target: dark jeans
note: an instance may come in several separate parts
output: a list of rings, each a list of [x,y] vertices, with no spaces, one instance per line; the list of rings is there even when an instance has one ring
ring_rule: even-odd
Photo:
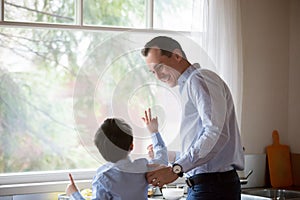
[[[221,176],[220,177],[216,176],[210,180],[206,180],[204,183],[200,183],[193,186],[188,189],[188,195],[187,200],[240,200],[241,198],[241,187],[239,178],[236,172],[230,177],[225,178]]]

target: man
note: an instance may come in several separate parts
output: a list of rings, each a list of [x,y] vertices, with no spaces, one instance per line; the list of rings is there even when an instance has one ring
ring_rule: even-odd
[[[179,85],[179,90],[181,95],[182,111],[182,119],[180,129],[180,136],[182,140],[182,144],[181,155],[175,161],[172,167],[166,167],[147,173],[147,182],[155,186],[161,186],[172,182],[185,174],[189,188],[187,200],[204,199],[228,199],[232,200],[241,198],[241,190],[239,178],[236,171],[244,169],[244,158],[236,116],[232,97],[229,89],[223,80],[215,73],[206,69],[200,68],[199,64],[190,64],[180,44],[176,40],[164,36],[160,36],[153,39],[147,43],[142,51],[149,69],[154,74],[156,78],[172,87]]]

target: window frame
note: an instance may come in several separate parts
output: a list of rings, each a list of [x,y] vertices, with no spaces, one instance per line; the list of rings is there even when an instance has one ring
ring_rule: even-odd
[[[43,28],[66,29],[74,29],[78,30],[82,29],[86,30],[90,30],[113,31],[128,31],[132,30],[139,31],[150,31],[166,33],[178,32],[181,33],[189,33],[192,31],[179,31],[164,29],[160,29],[154,28],[153,24],[154,20],[154,0],[146,0],[146,8],[145,12],[146,20],[146,28],[121,27],[115,26],[84,25],[83,20],[83,0],[76,0],[75,5],[75,24],[58,24],[50,23],[42,22],[44,23],[38,22],[28,22],[8,21],[4,20],[4,6],[5,8],[4,1],[6,0],[0,0],[0,26],[22,27],[39,28]]]
[[[87,169],[82,170],[78,169],[79,170],[68,170],[52,171],[30,172],[14,173],[0,174],[0,197],[3,195],[9,195],[26,194],[35,193],[34,191],[39,191],[37,193],[45,192],[51,192],[64,191],[65,187],[69,182],[68,178],[68,174],[71,173],[78,184],[79,188],[87,188],[91,187],[91,183],[92,179],[95,174],[95,170]]]
[[[36,193],[42,193],[64,191],[66,186],[69,182],[68,177],[68,173],[72,173],[73,176],[80,189],[91,187],[91,182],[96,172],[96,169],[78,169],[76,170],[69,170],[47,171],[31,172],[9,173],[0,173],[0,197],[12,195]],[[165,34],[180,33],[184,35],[191,36],[192,31],[181,31],[158,29],[153,28],[153,24],[154,0],[146,0],[146,28],[131,28],[111,26],[92,26],[83,24],[83,0],[76,0],[76,12],[75,14],[76,24],[63,24],[43,23],[29,22],[7,21],[4,20],[4,0],[0,0],[0,27],[7,28],[16,28],[49,29],[77,30],[98,31],[120,32],[129,31],[134,31],[143,33],[145,32]]]

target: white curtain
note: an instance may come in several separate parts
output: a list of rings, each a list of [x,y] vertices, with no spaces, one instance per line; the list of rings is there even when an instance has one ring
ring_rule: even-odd
[[[193,21],[192,26],[193,32],[192,36],[206,52],[214,64],[215,65],[209,67],[223,78],[231,90],[235,105],[239,125],[241,125],[242,99],[243,85],[243,72],[242,49],[241,24],[240,4],[240,0],[194,0],[193,13]]]

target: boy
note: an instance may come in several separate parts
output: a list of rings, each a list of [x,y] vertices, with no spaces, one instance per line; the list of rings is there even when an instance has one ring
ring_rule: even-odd
[[[147,199],[148,184],[145,178],[145,173],[149,170],[148,163],[157,164],[161,164],[168,165],[167,149],[158,131],[158,124],[157,117],[152,119],[150,108],[145,113],[145,117],[142,118],[147,126],[150,133],[151,131],[154,151],[154,157],[150,162],[144,158],[131,161],[128,155],[133,148],[133,143],[132,129],[124,120],[116,118],[110,118],[106,119],[98,130],[95,135],[94,142],[102,156],[108,163],[100,167],[97,171],[92,183],[92,199],[97,200],[116,199],[120,200]],[[78,190],[70,173],[70,179],[71,183],[66,187],[66,193],[72,198],[70,199],[80,200],[84,199]]]

